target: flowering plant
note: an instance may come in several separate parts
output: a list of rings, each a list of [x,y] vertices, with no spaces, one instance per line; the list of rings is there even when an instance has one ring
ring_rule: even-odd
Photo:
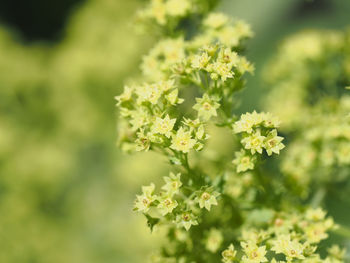
[[[174,0],[152,0],[146,8],[139,13],[139,19],[162,34],[161,39],[143,60],[141,68],[144,77],[142,82],[125,86],[123,93],[115,98],[121,115],[118,144],[125,151],[155,151],[165,156],[171,165],[171,173],[163,178],[165,183],[158,191],[154,183],[142,187],[142,193],[136,197],[134,210],[145,214],[150,229],[163,228],[167,231],[168,242],[152,258],[152,262],[251,262],[343,262],[344,251],[337,246],[330,247],[327,254],[320,253],[319,243],[328,237],[328,232],[335,230],[337,226],[324,210],[318,207],[320,202],[307,203],[289,188],[289,182],[269,165],[285,146],[278,130],[283,127],[276,114],[255,111],[237,116],[235,110],[239,91],[245,86],[245,74],[254,72],[254,67],[243,55],[246,40],[253,36],[250,26],[242,21],[233,21],[225,14],[211,12],[216,1]],[[231,152],[221,153],[219,149],[214,149],[214,154],[207,154],[208,142],[213,136],[213,127],[228,130],[233,141]],[[281,68],[276,67],[274,74],[279,79],[278,74],[288,74],[288,66]],[[350,139],[342,134],[337,134],[329,139],[339,138]],[[321,136],[315,132],[309,136],[317,140]],[[285,163],[282,170],[289,166]],[[191,25],[196,25],[197,31]]]

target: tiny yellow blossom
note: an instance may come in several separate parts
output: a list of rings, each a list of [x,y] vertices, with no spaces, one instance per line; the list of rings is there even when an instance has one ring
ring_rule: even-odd
[[[290,260],[294,258],[299,259],[303,259],[305,258],[303,254],[303,245],[301,244],[296,240],[291,240],[291,239],[290,235],[281,235],[277,237],[277,239],[272,242],[272,246],[271,250],[276,252],[278,255],[278,253],[282,253]]]
[[[195,216],[190,212],[185,212],[177,216],[176,218],[177,226],[179,227],[183,227],[188,231],[191,227],[193,225],[198,225],[198,223]]]
[[[170,196],[160,196],[162,197],[158,198],[159,203],[157,207],[162,216],[168,215],[167,214],[172,212],[178,205],[177,201],[172,199]]]
[[[120,106],[123,102],[131,100],[134,89],[127,86],[125,86],[124,89],[123,93],[121,95],[117,96],[115,96],[115,98],[117,102],[116,106]]]
[[[256,158],[252,156],[249,156],[243,149],[240,151],[235,153],[236,158],[233,160],[233,164],[235,164],[237,173],[243,172],[254,169],[254,165]]]
[[[218,230],[214,228],[212,228],[207,235],[205,246],[207,250],[213,253],[217,252],[217,251],[220,247],[223,241],[223,237],[222,233]]]
[[[151,141],[148,135],[145,134],[143,129],[141,129],[137,134],[138,138],[135,140],[136,146],[136,151],[148,151],[150,147],[151,143]]]
[[[320,221],[325,219],[326,213],[323,209],[319,208],[317,208],[315,209],[311,208],[307,210],[305,215],[306,219],[314,221]]]
[[[172,136],[172,143],[170,147],[175,150],[185,152],[183,153],[188,153],[194,146],[196,142],[196,141],[194,138],[193,140],[191,134],[189,131],[185,131],[182,126],[177,132],[176,134]]]
[[[280,150],[284,148],[285,147],[283,143],[280,142],[285,138],[278,136],[277,135],[277,130],[275,129],[268,133],[268,134],[265,139],[264,143],[264,147],[266,151],[269,156],[273,153],[279,154]]]
[[[221,255],[222,255],[222,262],[225,263],[232,263],[234,260],[237,253],[237,252],[234,248],[233,244],[230,244],[230,245],[227,249],[223,251]]]
[[[212,28],[216,29],[221,27],[227,24],[229,20],[229,19],[225,14],[221,13],[210,13],[206,19],[205,19],[203,23],[205,27]]]
[[[220,194],[216,192],[209,189],[208,190],[202,191],[199,193],[195,200],[197,202],[198,202],[200,208],[206,208],[209,212],[210,210],[212,205],[218,205],[216,197]]]
[[[255,263],[266,262],[267,260],[266,256],[265,258],[266,253],[266,249],[265,246],[258,246],[253,242],[247,241],[249,242],[241,242],[241,245],[243,249],[245,254],[242,258],[242,262],[249,263]]]
[[[232,52],[230,48],[222,48],[219,53],[218,56],[218,61],[223,62],[221,63],[226,63],[229,67],[236,66],[237,66],[240,61],[240,60],[237,53],[233,51]]]
[[[190,0],[168,0],[166,3],[166,11],[168,15],[173,16],[184,16],[191,8],[191,4]]]
[[[166,115],[164,119],[157,117],[156,119],[153,127],[152,132],[162,134],[169,138],[171,136],[171,132],[173,129],[176,119],[170,119],[169,115]]]
[[[217,116],[217,112],[216,111],[220,106],[220,104],[216,102],[216,101],[212,99],[206,94],[204,94],[202,98],[196,98],[196,102],[197,102],[193,107],[197,112],[198,110],[198,116],[199,118],[205,120],[203,121],[208,121],[211,117],[216,116]]]
[[[182,185],[182,181],[181,183],[180,178],[181,174],[180,173],[176,174],[170,173],[169,177],[164,177],[164,181],[167,183],[161,188],[164,190],[170,195],[177,194],[179,191],[179,189]]]
[[[310,241],[310,243],[319,243],[320,241],[325,239],[328,238],[328,234],[325,232],[328,230],[326,226],[325,226],[323,222],[317,222],[319,223],[314,223],[309,225],[305,230],[305,233],[307,237],[308,241]]]
[[[207,52],[204,52],[200,55],[196,55],[192,58],[191,62],[191,66],[195,69],[205,69],[209,62],[211,58],[208,54]]]
[[[226,81],[228,78],[232,78],[234,77],[234,73],[232,70],[232,65],[226,63],[218,62],[214,62],[213,65],[212,63],[208,69],[208,71],[213,73],[217,75],[216,76],[220,77],[222,81]],[[211,74],[211,77],[215,80],[218,78],[216,77],[213,78],[214,75]]]
[[[247,149],[250,150],[252,154],[255,154],[257,152],[261,154],[263,149],[264,143],[266,137],[261,135],[260,130],[259,130],[254,133],[242,139],[241,142],[244,146],[246,150]]]
[[[179,98],[178,97],[178,89],[174,89],[174,90],[169,93],[170,94],[165,95],[165,98],[169,101],[171,105],[181,104],[184,100],[185,99]]]
[[[144,84],[136,89],[136,93],[138,96],[137,103],[141,104],[143,102],[147,101],[151,103],[152,104],[157,104],[158,100],[161,96],[163,91],[162,90],[157,84]]]
[[[151,205],[157,198],[157,196],[153,194],[155,187],[156,186],[152,183],[151,185],[142,187],[142,195],[137,195],[136,198],[134,209],[138,211],[147,213]]]

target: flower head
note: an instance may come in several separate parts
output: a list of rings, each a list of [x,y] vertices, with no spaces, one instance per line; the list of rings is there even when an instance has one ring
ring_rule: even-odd
[[[182,185],[182,181],[181,183],[180,178],[181,174],[179,173],[175,175],[174,173],[169,173],[171,174],[167,177],[164,177],[164,179],[166,183],[162,188],[164,190],[170,195],[177,194],[179,191],[179,189]]]
[[[177,201],[175,200],[170,196],[164,195],[166,196],[160,196],[158,199],[159,203],[157,207],[162,216],[164,216],[167,214],[172,212],[178,205]]]
[[[264,142],[264,148],[265,148],[267,153],[269,156],[273,153],[279,154],[280,150],[284,148],[285,147],[283,143],[281,143],[284,138],[279,136],[277,136],[277,130],[275,129],[270,132],[267,135]]]
[[[230,244],[230,245],[227,249],[223,251],[221,255],[222,255],[222,262],[225,263],[232,263],[234,260],[237,253],[237,252],[234,248],[233,244]]]
[[[169,138],[171,136],[171,132],[173,129],[176,119],[170,119],[169,115],[166,115],[163,119],[158,117],[156,119],[152,130],[155,134],[156,133],[162,134]]]
[[[233,164],[235,164],[237,173],[243,172],[254,169],[256,158],[248,154],[247,153],[247,152],[242,149],[241,150],[241,151],[235,153],[236,158],[233,160]]]
[[[217,205],[217,199],[216,199],[219,195],[219,193],[214,191],[210,188],[204,188],[204,190],[199,191],[195,200],[199,205],[200,208],[206,208],[209,212],[210,210],[212,205]]]
[[[172,143],[170,147],[175,150],[185,152],[183,153],[188,153],[194,146],[196,142],[196,140],[194,139],[192,139],[191,132],[187,131],[184,130],[182,126],[177,132],[176,134],[172,136]]]
[[[252,154],[255,154],[257,152],[261,154],[264,146],[264,142],[266,137],[261,135],[260,130],[259,130],[254,133],[242,139],[241,142],[244,146],[246,150],[247,149],[250,150]]]
[[[221,27],[228,23],[229,19],[225,14],[221,13],[210,13],[206,19],[204,20],[203,24],[207,27],[216,29]]]
[[[183,227],[188,231],[191,227],[193,225],[198,225],[198,223],[194,214],[189,211],[185,212],[182,212],[184,213],[177,215],[176,220],[178,228],[179,227]]]
[[[198,111],[198,117],[204,120],[204,121],[208,121],[212,116],[217,116],[217,112],[216,111],[220,106],[220,104],[218,103],[213,99],[208,96],[208,94],[204,94],[202,98],[196,98],[196,102],[198,102],[192,108]]]
[[[245,254],[242,259],[242,262],[249,263],[255,263],[266,262],[267,260],[266,256],[265,258],[266,252],[266,247],[264,246],[258,246],[253,242],[249,241],[247,242],[241,242],[241,245]]]
[[[154,193],[155,185],[152,183],[151,185],[142,187],[142,195],[137,195],[136,198],[134,208],[137,211],[143,212],[147,213],[150,208],[150,207],[152,204],[157,198],[157,196],[152,193]]]
[[[223,241],[223,237],[222,233],[218,230],[214,228],[211,228],[207,234],[205,245],[206,249],[211,252],[214,253],[219,249]]]

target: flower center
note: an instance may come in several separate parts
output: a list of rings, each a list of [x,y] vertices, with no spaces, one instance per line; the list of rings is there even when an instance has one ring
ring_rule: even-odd
[[[205,192],[204,192],[201,197],[202,197],[202,199],[206,201],[209,200],[211,195],[209,193]]]
[[[207,111],[209,111],[211,109],[211,105],[207,102],[206,101],[203,105],[203,108]]]

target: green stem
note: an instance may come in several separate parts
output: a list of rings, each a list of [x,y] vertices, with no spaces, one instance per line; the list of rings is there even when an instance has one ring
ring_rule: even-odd
[[[186,154],[188,153],[184,154],[184,166],[187,170],[190,174],[192,170],[190,167],[188,160],[188,154]]]
[[[208,73],[207,72],[203,73],[205,74],[205,78],[207,89],[209,89],[209,84]]]
[[[320,187],[322,188],[319,188],[313,197],[311,201],[311,205],[314,209],[315,208],[319,207],[323,200],[326,194],[326,189],[324,187]]]
[[[331,231],[334,233],[338,235],[343,237],[350,238],[350,228],[346,226],[342,225],[338,225],[338,228],[337,228]]]

